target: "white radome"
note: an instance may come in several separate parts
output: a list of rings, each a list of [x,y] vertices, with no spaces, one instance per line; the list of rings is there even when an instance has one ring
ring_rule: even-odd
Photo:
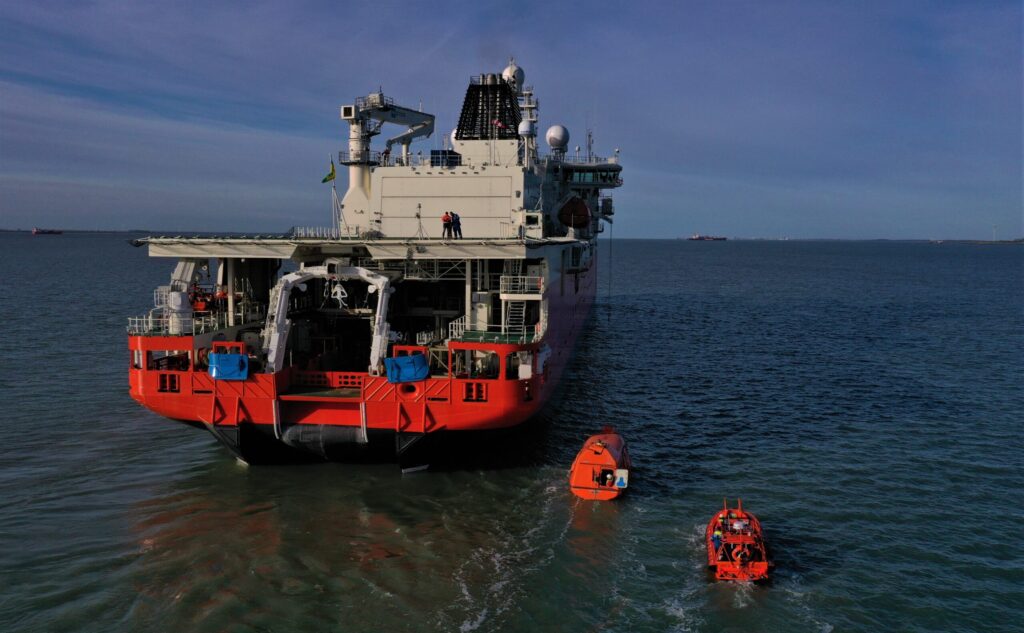
[[[545,139],[548,145],[554,150],[560,150],[564,151],[568,145],[570,134],[566,127],[559,125],[553,125],[546,131]]]
[[[525,73],[522,68],[521,68],[515,64],[514,60],[510,60],[509,64],[502,73],[502,76],[505,81],[513,81],[517,89],[522,88],[525,77]]]
[[[457,128],[455,128],[451,131],[450,136],[451,145],[452,149],[454,149],[456,142],[456,138]]]
[[[519,123],[518,129],[518,135],[521,137],[532,137],[536,135],[534,125],[532,121],[524,120]]]

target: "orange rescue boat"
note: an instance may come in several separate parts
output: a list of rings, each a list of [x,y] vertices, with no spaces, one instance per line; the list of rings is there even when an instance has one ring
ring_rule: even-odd
[[[759,520],[752,514],[742,509],[742,500],[738,500],[737,508],[728,508],[727,502],[723,500],[723,509],[712,517],[708,524],[705,535],[708,555],[708,566],[713,572],[716,580],[741,581],[763,581],[768,579],[769,571],[772,566]]]
[[[628,486],[629,471],[631,464],[626,443],[623,437],[610,427],[605,427],[601,434],[594,435],[587,439],[574,461],[569,474],[570,487],[573,493],[579,497],[590,500],[611,500],[621,495]]]

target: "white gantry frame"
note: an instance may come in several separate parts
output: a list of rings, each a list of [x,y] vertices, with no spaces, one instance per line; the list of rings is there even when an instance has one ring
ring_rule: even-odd
[[[276,373],[282,369],[291,323],[287,317],[290,292],[296,286],[308,280],[319,278],[334,281],[360,279],[367,283],[369,292],[378,294],[377,308],[373,320],[373,337],[368,371],[372,375],[379,375],[380,364],[386,355],[390,328],[387,318],[389,297],[393,291],[388,277],[361,267],[340,265],[340,260],[329,259],[321,266],[307,267],[281,277],[271,293],[267,319],[263,334],[267,356],[267,371]]]

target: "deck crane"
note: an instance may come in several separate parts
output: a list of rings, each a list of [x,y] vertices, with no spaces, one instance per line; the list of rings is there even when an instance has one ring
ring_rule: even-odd
[[[394,100],[379,91],[365,97],[357,98],[353,104],[341,106],[341,118],[349,123],[349,152],[341,156],[341,163],[349,166],[349,188],[342,202],[343,208],[354,213],[366,213],[368,209],[370,167],[381,163],[380,156],[370,151],[370,139],[379,133],[385,123],[406,126],[408,130],[386,140],[386,155],[390,154],[391,146],[398,142],[402,148],[402,164],[409,165],[409,146],[415,138],[428,137],[434,132],[434,115],[394,104]]]

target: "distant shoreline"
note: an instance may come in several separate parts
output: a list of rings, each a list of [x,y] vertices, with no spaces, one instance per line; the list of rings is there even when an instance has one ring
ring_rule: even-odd
[[[948,243],[961,244],[992,245],[1024,245],[1024,238],[1001,240],[987,240],[956,238],[948,239],[902,238],[786,238],[729,237],[727,241],[758,242],[893,242],[928,243],[939,245]],[[284,235],[281,233],[262,231],[250,231],[246,233],[217,231],[188,231],[172,230],[158,231],[143,229],[116,230],[112,229],[58,229],[64,234],[140,234],[152,236],[183,236],[187,237],[204,236],[233,236],[246,237],[256,235]],[[684,237],[668,238],[620,238],[615,239],[622,241],[691,241]],[[31,234],[33,229],[18,229],[0,228],[0,233],[18,233]]]

